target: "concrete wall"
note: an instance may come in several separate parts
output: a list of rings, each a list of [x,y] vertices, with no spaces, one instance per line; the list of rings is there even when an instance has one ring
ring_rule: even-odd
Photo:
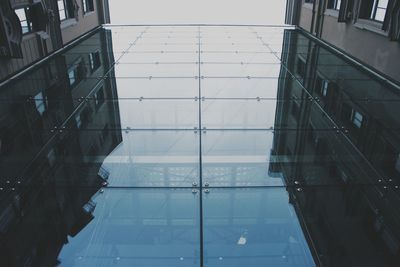
[[[298,20],[294,23],[310,33],[313,28],[312,33],[342,50],[378,71],[396,81],[400,81],[399,61],[400,55],[400,42],[396,41],[391,41],[387,36],[387,32],[381,31],[381,25],[367,20],[357,18],[358,8],[361,0],[354,0],[353,18],[345,23],[338,23],[338,12],[333,10],[326,10],[327,0],[315,0],[314,26],[312,28],[313,14],[312,10],[313,4],[307,3],[303,3],[298,10],[293,11],[298,13]],[[315,32],[318,21],[318,16],[320,14],[321,26],[319,32]],[[318,5],[322,5],[321,11],[318,13]],[[294,12],[291,17],[296,17]],[[294,0],[287,0],[291,2]]]
[[[336,17],[325,14],[321,38],[343,50],[353,56],[392,78],[400,82],[400,42],[392,41],[383,33],[375,32],[371,29],[362,29],[360,24],[351,22],[347,23],[338,23]]]
[[[77,0],[76,2],[79,7],[77,14],[77,18],[68,19],[60,22],[58,17],[55,17],[48,23],[46,31],[41,31],[29,33],[24,35],[21,43],[22,53],[22,58],[18,58],[0,57],[0,81],[5,79],[44,57],[57,49],[79,37],[85,33],[97,27],[106,21],[109,16],[108,5],[108,0],[93,0],[94,7],[94,11],[84,14],[81,0]],[[10,0],[12,8],[17,8],[29,5],[28,0]],[[46,2],[46,6],[48,9],[57,10],[57,0],[42,0],[42,2]]]
[[[18,71],[33,62],[38,60],[45,54],[49,51],[43,46],[42,42],[45,42],[51,49],[51,43],[41,39],[36,33],[32,33],[24,36],[21,45],[23,57],[18,59],[12,58],[0,58],[0,79]]]
[[[312,15],[313,17],[312,8],[312,4],[310,4],[306,3],[302,5],[301,11],[299,19],[299,26],[308,31],[312,30],[311,29]]]
[[[94,0],[94,11],[90,12],[84,14],[83,11],[82,2],[80,1],[77,2],[79,6],[78,14],[78,18],[69,19],[61,22],[61,30],[62,34],[63,44],[66,44],[77,38],[83,34],[102,24],[99,19],[98,8],[98,3]]]

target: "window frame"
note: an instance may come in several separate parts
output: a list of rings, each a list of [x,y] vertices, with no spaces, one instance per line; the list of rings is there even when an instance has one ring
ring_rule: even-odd
[[[101,57],[100,50],[96,50],[96,51],[89,53],[89,65],[91,73],[95,72],[96,70],[100,68],[101,64]],[[98,55],[98,62],[96,65],[96,59],[95,61],[96,56],[94,55]]]
[[[48,103],[47,98],[42,90],[33,97],[35,105],[35,107],[38,113],[42,116],[47,110]]]
[[[327,98],[329,94],[329,92],[330,80],[326,79],[321,73],[317,72],[315,86],[315,91],[318,95],[319,96],[323,98]],[[320,80],[320,83],[317,81]]]
[[[60,21],[64,21],[69,19],[68,8],[68,7],[65,0],[57,0],[58,11],[59,15]],[[58,3],[59,3],[62,2],[63,7],[64,8],[60,10],[60,7]],[[62,18],[61,14],[63,13],[63,18]]]
[[[371,14],[369,19],[375,21],[380,22],[378,23],[383,23],[385,19],[386,14],[389,1],[387,1],[387,4],[385,8],[379,7],[379,2],[383,0],[374,0],[373,6],[371,12]],[[378,20],[377,21],[376,16],[378,9],[382,9],[384,10],[384,14],[382,20]]]
[[[94,94],[94,100],[95,108],[96,112],[102,107],[105,102],[105,90],[104,86],[100,86],[100,87]]]
[[[360,1],[358,8],[358,19],[365,21],[369,21],[369,22],[377,25],[377,27],[381,27],[385,20],[389,6],[390,1],[388,0],[387,3],[386,7],[384,8],[379,7],[379,3],[383,1],[384,0],[367,0],[365,1]],[[379,9],[383,9],[384,11],[383,18],[382,16],[381,20],[376,18],[378,8]]]
[[[82,0],[82,10],[84,15],[91,12],[94,12],[94,1],[92,0]]]
[[[29,6],[24,6],[26,7],[16,8],[14,11],[18,18],[19,19],[22,30],[22,34],[25,35],[29,34],[30,33],[34,32],[33,29],[33,25],[32,21],[30,21],[28,14],[29,10]],[[25,17],[22,21],[21,18],[18,14],[18,11],[22,9],[25,16]],[[23,22],[26,22],[26,26],[23,26]],[[24,28],[27,28],[27,31],[24,31]]]
[[[303,84],[306,77],[307,69],[307,60],[305,59],[301,56],[297,56],[297,62],[295,68],[296,68],[295,71],[296,75],[300,80],[302,84]],[[301,64],[301,69],[300,67]]]
[[[75,122],[78,129],[81,129],[83,124],[82,120],[81,113],[79,113],[75,115]]]
[[[74,87],[78,82],[78,66],[75,66],[74,64],[74,66],[68,69],[67,72],[69,83],[71,87]],[[73,79],[72,83],[71,81],[72,80],[70,74],[70,73],[73,73],[74,74]]]
[[[350,116],[350,120],[353,126],[358,127],[356,128],[361,129],[363,125],[364,121],[364,115],[356,109],[352,108],[351,114]],[[360,119],[357,115],[361,116],[361,118]]]
[[[332,10],[339,11],[342,3],[342,0],[331,0],[327,1],[327,8],[328,10]]]

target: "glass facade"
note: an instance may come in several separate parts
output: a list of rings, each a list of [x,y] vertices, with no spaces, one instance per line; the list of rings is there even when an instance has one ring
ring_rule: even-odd
[[[111,26],[103,28],[31,70],[4,83],[0,89],[0,262],[3,266],[293,266],[400,266],[400,223],[399,192],[400,176],[399,91],[395,85],[365,70],[331,48],[294,29],[284,27],[207,26]]]

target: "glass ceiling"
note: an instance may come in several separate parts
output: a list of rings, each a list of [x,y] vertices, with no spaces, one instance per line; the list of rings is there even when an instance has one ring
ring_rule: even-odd
[[[385,79],[366,70],[329,47],[292,28],[280,27],[200,26],[109,26],[99,30],[32,69],[3,83],[0,92],[0,260],[2,266],[250,266],[400,266],[400,232],[399,183],[400,179],[399,88]]]

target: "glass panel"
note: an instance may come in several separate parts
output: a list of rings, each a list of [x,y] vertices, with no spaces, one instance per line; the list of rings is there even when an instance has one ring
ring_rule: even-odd
[[[191,51],[193,52],[198,50],[198,46],[195,42],[191,43],[178,43],[177,40],[172,39],[172,40],[163,43],[151,42],[151,43],[145,40],[141,42],[139,42],[130,48],[129,52],[145,52],[156,51],[175,52],[186,51],[190,52]]]
[[[222,63],[227,62],[234,62],[241,63],[239,62],[254,63],[280,63],[279,59],[273,54],[269,52],[241,52],[237,52],[217,53],[211,53],[203,52],[201,55],[201,62],[220,62]]]
[[[379,166],[379,162],[371,162],[352,145],[346,137],[335,130],[309,130],[294,131],[290,130],[264,131],[259,130],[255,131],[244,130],[226,131],[207,131],[202,138],[203,181],[211,187],[260,186],[305,185],[339,185],[362,184],[386,184],[391,183],[386,179],[381,179],[380,170],[374,169]],[[397,155],[394,155],[393,169],[395,167]]]
[[[276,100],[268,100],[264,99],[260,100],[254,99],[249,99],[245,100],[239,99],[232,100],[222,99],[210,100],[212,99],[207,99],[202,102],[202,125],[208,129],[268,129],[273,128],[275,118]]]
[[[121,118],[121,125],[123,129],[129,127],[133,129],[137,128],[156,129],[164,128],[169,129],[192,129],[198,125],[198,109],[197,102],[194,99],[190,100],[142,100],[144,101],[136,100],[119,100],[119,107]]]
[[[76,170],[75,176],[79,177],[75,183],[87,187],[87,173],[96,174],[111,187],[190,187],[194,184],[199,184],[199,135],[191,131],[125,131],[109,130],[108,125],[101,131],[67,131],[57,145],[59,147],[71,147],[76,145],[78,149],[70,149],[62,155],[62,151],[56,154],[59,164],[64,164],[68,168]],[[57,179],[57,184],[63,185],[73,178],[68,175],[59,175]],[[71,163],[68,158],[76,158]]]
[[[382,8],[386,8],[388,5],[388,0],[379,0],[378,3],[378,7]]]
[[[59,13],[60,19],[61,20],[65,20],[66,18],[66,14],[64,0],[59,0],[57,1]]]
[[[386,9],[384,8],[377,8],[375,16],[375,20],[383,22],[385,17],[386,11]]]
[[[115,129],[193,129],[198,126],[198,119],[199,115],[198,104],[197,100],[179,99],[175,100],[169,99],[158,100],[154,99],[128,99],[110,100],[106,99],[97,105],[94,97],[90,97],[89,101],[86,101],[82,104],[77,112],[85,114],[88,122],[85,129],[98,130],[104,128],[104,118],[108,118],[115,115]]]
[[[113,265],[132,266],[199,266],[199,207],[198,194],[193,194],[191,189],[180,190],[158,189],[110,189],[88,188],[84,189],[64,187],[53,188],[45,187],[34,187],[29,189],[31,197],[24,200],[29,202],[21,207],[27,211],[20,217],[8,236],[2,238],[3,250],[15,252],[19,257],[17,263],[33,259],[42,266],[49,262],[55,262],[61,266],[97,266],[102,265],[109,266]],[[28,249],[32,246],[36,246],[37,254],[31,255]],[[2,257],[2,263],[7,263],[11,257]]]
[[[118,62],[121,63],[152,63],[157,62],[164,63],[187,62],[194,62],[194,63],[198,61],[198,54],[194,52],[182,53],[166,52],[144,53],[128,53],[124,54]]]
[[[278,78],[280,71],[280,65],[276,64],[249,64],[242,62],[244,63],[232,64],[202,64],[201,69],[201,73],[203,76],[210,77],[216,76],[225,77],[248,77],[246,76],[255,77],[265,77]]]
[[[115,66],[115,77],[168,77],[191,77],[198,76],[198,64],[160,64],[155,62],[151,64],[119,64]]]
[[[260,189],[210,189],[210,193],[204,194],[203,206],[204,212],[204,266],[316,266],[312,256],[311,250],[303,233],[301,225],[294,209],[290,202],[288,193],[284,187]]]
[[[249,52],[253,52],[257,51],[262,52],[269,52],[269,50],[264,47],[262,43],[255,39],[254,43],[243,43],[241,42],[237,43],[231,42],[227,42],[222,44],[214,43],[210,43],[206,42],[202,43],[201,48],[203,51],[210,52],[219,52],[234,51]]]
[[[117,78],[118,98],[141,98],[139,97],[148,98],[193,98],[198,96],[198,79],[193,78],[191,79],[174,78],[162,79],[126,79],[128,78],[121,79]]]
[[[387,197],[381,197],[384,190],[389,192],[393,189],[386,189],[382,186],[372,185],[371,186],[349,187],[307,187],[300,189],[288,188],[289,197],[299,217],[304,219],[303,228],[307,229],[307,233],[313,241],[315,249],[322,266],[346,266],[350,262],[355,266],[395,266],[398,262],[397,253],[399,245],[399,211],[397,207],[398,200]]]
[[[15,12],[19,18],[22,29],[22,33],[24,34],[30,32],[30,24],[27,19],[26,14],[25,8],[21,8],[23,9],[16,9]]]
[[[233,78],[222,78],[220,79],[203,79],[201,82],[202,96],[209,98],[254,98],[258,97],[263,98],[271,98],[275,99],[278,97],[277,90],[279,79],[249,79],[245,78],[241,79]]]
[[[399,94],[396,86],[350,63],[326,46],[310,40],[299,31],[281,27],[214,26],[206,27],[137,26],[117,27],[109,26],[5,84],[0,91],[0,230],[2,237],[0,255],[2,266],[50,265],[73,266],[119,265],[130,266],[397,266],[400,244],[399,222],[400,150]]]
[[[211,187],[226,186],[234,187],[237,186],[281,186],[285,184],[281,173],[277,172],[274,168],[275,161],[279,162],[272,153],[274,136],[273,131],[207,131],[202,138],[202,155],[203,183]]]

